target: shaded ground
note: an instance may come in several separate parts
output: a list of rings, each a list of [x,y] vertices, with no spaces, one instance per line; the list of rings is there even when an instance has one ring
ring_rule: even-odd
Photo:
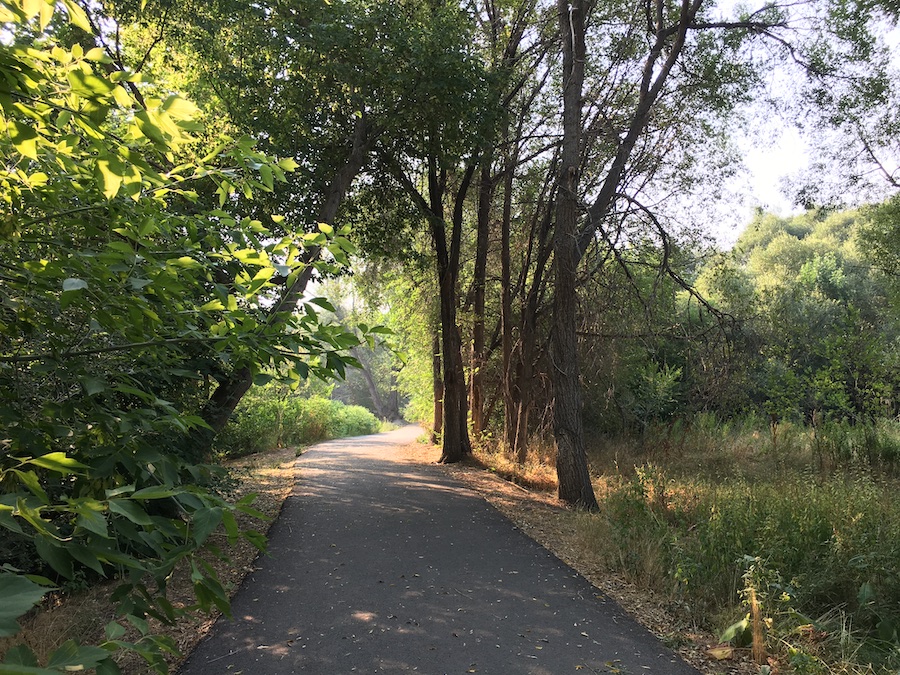
[[[181,675],[208,675],[214,673],[489,673],[563,673],[568,672],[685,674],[696,673],[584,579],[518,530],[480,497],[436,466],[410,464],[400,448],[422,433],[415,426],[387,434],[329,442],[315,447],[300,459],[302,477],[270,532],[270,556],[261,559],[233,599],[234,622],[219,622],[182,667]]]

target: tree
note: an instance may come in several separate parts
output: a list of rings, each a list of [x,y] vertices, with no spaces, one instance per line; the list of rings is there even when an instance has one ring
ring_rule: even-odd
[[[202,417],[210,383],[235,366],[260,382],[277,375],[293,380],[343,369],[358,338],[319,322],[312,302],[299,315],[285,305],[283,291],[313,271],[335,270],[346,257],[345,231],[294,232],[286,218],[272,215],[280,234],[239,208],[244,200],[273,189],[296,164],[262,155],[248,139],[218,139],[215,145],[197,143],[199,109],[164,88],[144,89],[141,76],[120,68],[101,47],[83,48],[92,38],[89,16],[73,1],[4,3],[2,19],[10,25],[10,39],[0,46],[0,65],[7,88],[0,96],[5,136],[0,140],[3,228],[0,237],[0,415],[6,433],[0,448],[0,525],[7,533],[3,541],[28,541],[38,556],[19,561],[25,571],[66,580],[78,574],[121,577],[121,612],[139,627],[148,616],[167,622],[180,613],[165,598],[166,579],[177,565],[191,567],[198,607],[228,609],[228,599],[211,568],[198,556],[215,528],[223,524],[231,542],[241,536],[234,513],[258,514],[247,499],[231,505],[210,488],[219,470],[204,463],[208,448],[192,443],[191,431],[212,431]],[[116,670],[108,654],[118,648],[135,648],[155,671],[166,670],[159,651],[173,646],[145,632],[136,646],[123,642],[117,626],[102,650],[65,646],[53,660],[59,667]],[[44,594],[37,580],[7,569],[0,574],[4,597],[13,598],[0,610],[0,634],[16,633],[15,620]],[[34,667],[33,657],[23,647],[9,653],[9,663]],[[264,537],[250,530],[242,535],[262,548]],[[312,247],[321,252],[317,263],[303,257]]]

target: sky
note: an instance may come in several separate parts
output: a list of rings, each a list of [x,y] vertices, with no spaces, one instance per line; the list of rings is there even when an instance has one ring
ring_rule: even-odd
[[[765,144],[760,144],[759,135],[745,135],[735,141],[743,158],[745,169],[734,181],[729,190],[741,198],[738,202],[731,202],[731,208],[712,229],[711,233],[718,244],[726,249],[732,246],[745,226],[750,222],[757,208],[780,215],[786,216],[803,212],[784,193],[783,185],[786,179],[801,172],[808,166],[809,160],[806,143],[795,128],[788,126],[773,126],[769,131],[769,138]]]

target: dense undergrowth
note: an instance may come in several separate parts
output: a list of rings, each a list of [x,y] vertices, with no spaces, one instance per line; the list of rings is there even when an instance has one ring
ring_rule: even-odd
[[[251,390],[240,403],[231,419],[216,440],[216,450],[225,457],[236,457],[263,451],[273,448],[307,444],[329,439],[376,433],[382,428],[379,420],[368,410],[360,406],[347,405],[327,398],[316,396],[306,398],[294,395],[285,387],[271,385]]]
[[[733,627],[725,637],[737,646],[748,646],[752,635],[751,601],[759,607],[758,629],[763,629],[767,654],[778,654],[791,673],[849,673],[896,672],[900,664],[900,505],[897,501],[896,463],[900,457],[900,426],[890,421],[868,426],[843,423],[820,424],[810,427],[787,424],[772,428],[751,419],[735,425],[702,415],[689,424],[657,425],[641,437],[623,436],[596,439],[591,455],[601,513],[580,516],[584,542],[608,567],[622,572],[632,581],[664,595],[680,614],[717,633]]]

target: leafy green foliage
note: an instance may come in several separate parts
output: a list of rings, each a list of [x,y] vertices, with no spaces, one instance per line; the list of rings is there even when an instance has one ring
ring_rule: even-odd
[[[696,299],[667,280],[641,268],[655,262],[654,254],[638,246],[622,252],[636,265],[627,275],[615,271],[592,282],[600,299],[587,315],[594,334],[612,334],[615,350],[597,350],[586,340],[586,382],[595,398],[586,408],[596,426],[608,428],[645,427],[654,397],[687,418],[697,411],[715,411],[724,416],[764,413],[775,425],[785,421],[866,423],[896,414],[898,316],[894,303],[896,286],[883,270],[889,270],[890,207],[859,212],[810,213],[785,219],[759,213],[730,254],[714,254],[697,266],[688,247],[672,255],[671,263],[682,277],[692,282],[720,316],[697,304]],[[678,371],[678,382],[663,386],[665,373]]]
[[[306,398],[281,386],[273,384],[253,391],[243,399],[229,422],[216,439],[216,450],[226,456],[235,457],[285,446],[303,445],[333,438],[371,434],[379,431],[380,423],[371,412],[359,406],[349,406],[337,401],[318,396]]]
[[[66,48],[56,39],[53,2],[4,2],[2,19],[11,23],[11,39],[0,46],[0,69],[7,87],[0,95],[0,157],[0,426],[0,527],[12,534],[0,546],[29,544],[33,554],[16,558],[31,565],[25,570],[63,582],[78,577],[117,577],[123,582],[114,595],[123,616],[142,633],[139,642],[126,643],[113,636],[100,649],[65,645],[43,668],[55,671],[80,667],[116,672],[109,655],[120,647],[138,651],[155,672],[167,668],[159,653],[175,647],[146,628],[148,617],[167,623],[191,609],[228,611],[228,595],[210,566],[197,556],[221,523],[236,540],[235,513],[257,514],[248,499],[230,505],[215,490],[223,470],[203,462],[209,452],[192,433],[208,428],[201,415],[211,385],[246,367],[261,381],[275,373],[297,384],[312,373],[327,376],[353,362],[343,354],[360,340],[335,326],[320,325],[314,303],[273,321],[272,306],[286,287],[308,270],[306,246],[324,247],[328,252],[316,266],[325,274],[339,269],[353,250],[346,231],[323,225],[311,233],[295,233],[283,217],[272,216],[277,232],[242,211],[239,204],[284,182],[296,162],[266,157],[247,139],[220,138],[212,148],[197,142],[200,118],[198,108],[171,92],[154,99],[139,75],[113,67],[100,49]],[[12,602],[3,601],[2,631],[12,634],[17,618],[41,597],[33,582],[11,570],[2,575]],[[197,602],[178,611],[165,598],[166,581],[177,565],[189,568]],[[91,29],[82,10],[67,0],[64,14],[82,30]],[[38,667],[22,648],[7,655],[8,665]],[[247,539],[262,547],[258,534],[247,532]]]

